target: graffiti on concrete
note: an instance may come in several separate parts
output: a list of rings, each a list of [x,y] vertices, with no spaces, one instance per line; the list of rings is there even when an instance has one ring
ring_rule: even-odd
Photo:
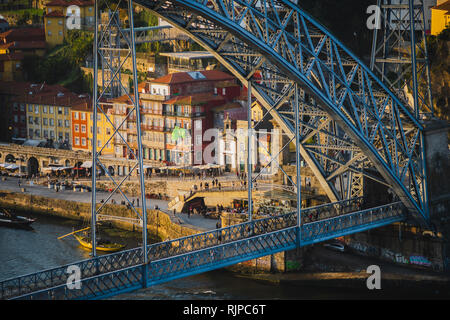
[[[301,264],[297,261],[288,260],[287,262],[286,260],[286,269],[287,271],[291,271],[300,270],[301,268]]]
[[[413,264],[427,267],[431,267],[432,265],[432,263],[426,258],[422,256],[410,256],[410,263]]]

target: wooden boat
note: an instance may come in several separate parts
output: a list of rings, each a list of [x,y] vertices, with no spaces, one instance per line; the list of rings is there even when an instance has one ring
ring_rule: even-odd
[[[11,227],[16,228],[31,228],[31,224],[36,221],[36,219],[19,216],[15,215],[5,210],[2,212],[0,212],[0,225],[3,226]]]
[[[125,245],[117,243],[113,243],[106,240],[98,239],[97,241],[96,250],[100,251],[111,252],[115,252],[120,250],[124,248],[126,246]],[[85,236],[83,236],[73,233],[75,234],[73,234],[75,238],[81,245],[82,246],[87,249],[92,249],[92,244],[91,239]]]

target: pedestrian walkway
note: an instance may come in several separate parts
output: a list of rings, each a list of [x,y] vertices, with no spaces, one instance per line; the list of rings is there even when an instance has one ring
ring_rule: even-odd
[[[26,183],[23,179],[20,188],[19,185],[19,178],[13,177],[7,177],[7,181],[0,180],[0,190],[22,193],[22,188],[25,188],[24,195],[33,195],[56,199],[87,203],[91,203],[91,192],[75,192],[71,190],[61,190],[57,192],[53,189],[50,189],[46,186]],[[182,213],[174,215],[173,212],[168,210],[168,205],[169,201],[157,199],[146,199],[147,209],[153,209],[157,206],[162,211],[169,215],[173,223],[180,224],[198,231],[205,231],[214,229],[217,221],[216,219],[212,219],[206,218],[200,215],[191,215],[189,218],[187,214],[182,214]],[[99,202],[107,198],[111,194],[106,192],[97,191],[97,201]],[[120,194],[116,194],[111,197],[118,205],[125,198]],[[129,199],[136,199],[136,197],[129,197]]]

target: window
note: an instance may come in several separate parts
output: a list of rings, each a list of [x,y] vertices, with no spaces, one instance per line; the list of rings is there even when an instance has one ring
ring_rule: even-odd
[[[54,131],[52,130],[49,131],[50,135],[50,139],[51,137],[53,139],[55,135],[54,136]],[[51,120],[53,120],[52,118]]]
[[[28,112],[31,112],[29,113],[33,112],[33,105],[28,105]]]
[[[25,111],[25,105],[24,104],[20,104],[20,111],[23,112]]]
[[[76,146],[80,145],[80,141],[78,137],[75,137],[75,144]],[[83,139],[85,139],[84,137]]]
[[[66,141],[69,141],[69,134],[67,131],[64,135]]]
[[[40,137],[40,130],[39,129],[35,129],[34,133],[36,137]]]
[[[19,119],[17,115],[14,115],[14,122],[17,123],[19,122]]]
[[[62,25],[62,20],[58,20],[58,24],[61,25]],[[61,32],[61,31],[60,30],[60,32]]]
[[[46,130],[43,131],[44,138],[48,138],[48,131]]]
[[[62,107],[58,107],[58,114],[60,114],[61,116],[62,112]]]
[[[51,31],[48,31],[48,36],[51,36],[52,35]],[[49,20],[49,22],[50,22],[50,21]]]
[[[43,113],[46,114],[47,114],[47,106],[43,106]]]
[[[85,125],[81,125],[81,131],[82,133],[86,133],[86,126]]]
[[[61,119],[58,119],[58,127],[63,127],[63,123]]]
[[[21,123],[25,123],[26,121],[26,117],[23,115],[20,116],[20,121]]]
[[[49,121],[50,126],[54,126],[54,119],[52,118],[50,118]]]
[[[78,112],[74,112],[74,119],[77,120],[79,119],[79,113]]]
[[[43,118],[43,125],[47,126],[48,124],[48,119],[47,118]]]
[[[68,116],[69,114],[69,108],[64,108],[64,115]]]
[[[86,113],[81,113],[81,120],[86,120]]]
[[[37,105],[35,105],[34,110],[35,114],[39,114],[39,106]]]
[[[69,120],[65,120],[64,122],[65,124],[65,126],[67,129],[70,125]]]
[[[195,142],[196,145],[201,145],[202,143],[202,135],[196,135]]]
[[[86,146],[86,138],[82,138],[82,146]]]
[[[33,129],[30,128],[29,131],[29,137],[31,137],[32,139],[33,135]]]
[[[54,113],[54,109],[53,106],[49,106],[49,113],[52,114]]]
[[[47,24],[50,25],[51,24],[51,20],[49,18]]]
[[[195,154],[195,159],[196,163],[201,163],[202,161],[202,151],[196,151]]]
[[[40,121],[39,122],[39,117],[35,117],[34,122],[36,125],[39,125]]]
[[[77,124],[75,124],[74,128],[75,132],[79,132],[79,125]]]

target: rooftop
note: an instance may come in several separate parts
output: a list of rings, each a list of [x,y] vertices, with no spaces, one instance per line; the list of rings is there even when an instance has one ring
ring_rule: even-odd
[[[65,17],[64,13],[62,11],[58,10],[55,10],[49,13],[46,13],[45,16],[46,18],[53,17]]]
[[[94,6],[94,1],[92,0],[54,0],[46,4],[47,7],[52,6],[68,6],[72,5],[83,6]]]
[[[197,80],[206,81],[215,81],[232,80],[236,79],[233,76],[224,72],[216,70],[203,70],[205,71],[183,72],[172,73],[159,78],[155,79],[151,81],[153,83],[172,84],[170,85],[190,82]]]
[[[39,28],[27,27],[28,28],[23,28],[11,29],[0,34],[0,43],[4,43],[3,44],[15,41],[27,41],[25,42],[34,41],[45,41],[45,32],[43,28]]]
[[[206,51],[188,51],[186,52],[176,52],[160,53],[161,56],[170,57],[170,58],[189,59],[187,60],[194,59],[201,59],[214,58],[214,55]]]
[[[446,2],[436,6],[431,9],[433,9],[447,11],[446,13],[449,14],[450,12],[450,0]]]
[[[70,107],[82,103],[91,101],[91,98],[87,95],[79,95],[72,92],[66,88],[62,86],[57,84],[53,85],[49,85],[45,84],[31,84],[24,93],[18,95],[18,96],[15,100],[18,102],[39,104]]]

